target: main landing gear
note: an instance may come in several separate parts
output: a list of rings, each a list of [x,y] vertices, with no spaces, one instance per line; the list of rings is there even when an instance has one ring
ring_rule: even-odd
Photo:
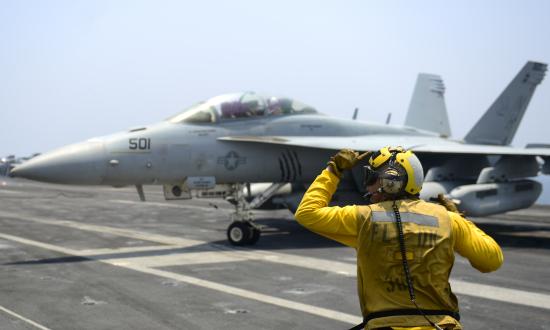
[[[227,235],[229,242],[233,245],[239,246],[248,245],[254,245],[259,239],[261,234],[261,230],[251,221],[247,222],[243,221],[235,221],[230,224],[227,230]]]
[[[253,245],[259,240],[261,233],[261,229],[255,224],[251,210],[260,206],[272,197],[286,183],[273,183],[263,192],[255,197],[252,201],[248,202],[245,197],[242,184],[235,184],[231,196],[235,205],[236,209],[231,217],[232,221],[227,230],[227,237],[230,243],[236,246]],[[249,185],[247,185],[248,190],[250,193]]]

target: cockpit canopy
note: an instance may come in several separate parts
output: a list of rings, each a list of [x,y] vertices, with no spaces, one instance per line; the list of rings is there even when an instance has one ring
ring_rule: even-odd
[[[198,103],[167,120],[173,123],[211,123],[241,119],[252,118],[256,118],[268,116],[277,116],[299,114],[307,114],[318,113],[314,108],[293,99],[282,97],[268,97],[251,92],[246,92],[242,93],[237,93],[220,95]]]

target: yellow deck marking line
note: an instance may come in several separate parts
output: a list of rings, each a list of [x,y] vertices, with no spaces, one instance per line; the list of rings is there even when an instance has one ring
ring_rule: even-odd
[[[27,323],[39,329],[44,330],[51,330],[51,329],[37,323],[33,321],[2,306],[0,306],[0,311],[2,311]]]

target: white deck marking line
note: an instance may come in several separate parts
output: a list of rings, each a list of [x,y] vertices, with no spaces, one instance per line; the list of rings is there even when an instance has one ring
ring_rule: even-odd
[[[480,284],[451,279],[451,284],[453,292],[476,297],[485,298],[490,297],[490,299],[505,302],[540,308],[550,310],[550,295],[526,291]]]
[[[196,240],[186,239],[178,237],[174,237],[125,229],[98,225],[94,225],[65,220],[55,220],[30,216],[23,216],[15,213],[5,212],[0,212],[2,216],[8,217],[45,224],[61,226],[88,231],[111,234],[113,235],[132,238],[147,241],[169,245],[176,245],[181,247],[186,246],[191,246],[204,244],[207,242]]]
[[[34,246],[40,248],[57,252],[69,255],[80,256],[77,250],[73,250],[71,249],[42,242],[32,240],[17,236],[15,236],[3,233],[0,233],[0,238],[4,238],[4,239],[20,243],[26,245]]]
[[[127,268],[142,272],[183,282],[233,295],[269,304],[315,315],[351,324],[357,324],[362,322],[362,318],[353,315],[319,307],[305,304],[271,296],[239,288],[197,278],[175,273],[157,269],[137,266],[124,266]]]
[[[0,306],[0,310],[27,323],[39,329],[44,330],[52,330],[33,321],[6,308],[2,306]]]
[[[132,257],[130,258],[122,256],[119,258],[110,258],[110,262],[115,262],[153,268],[158,267],[166,267],[187,265],[206,264],[236,262],[251,260],[251,258],[245,258],[232,254],[221,251],[202,251],[198,252],[191,252],[171,253],[167,255],[158,255],[139,257]]]
[[[231,254],[235,254],[243,260],[255,259],[316,270],[333,272],[352,276],[356,276],[356,266],[353,264],[334,261],[328,261],[324,259],[305,257],[273,252],[257,251],[246,249],[229,248],[219,245],[216,246],[210,245],[214,251],[224,251]],[[51,225],[63,226],[82,230],[109,234],[149,241],[169,245],[173,248],[181,248],[209,244],[204,241],[186,239],[175,237],[148,233],[132,230],[96,225],[87,224],[66,220],[54,220],[29,216],[23,216],[19,214],[6,212],[0,212],[1,215],[28,221]],[[203,263],[210,263],[206,259]],[[117,251],[110,251],[116,254]],[[87,252],[86,255],[91,255]]]
[[[356,276],[356,264],[333,261],[323,259],[280,253],[245,249],[229,248],[222,246],[214,246],[210,244],[211,249],[204,252],[224,251],[244,260],[259,260],[339,274],[354,277]],[[490,300],[501,301],[521,305],[541,308],[550,310],[550,295],[533,292],[456,280],[451,278],[452,291],[456,294],[461,294]],[[23,220],[27,220],[41,223],[66,226],[74,228],[118,235],[121,229],[102,226],[86,225],[70,221],[49,220],[32,217],[24,217],[20,215],[0,211],[0,214]],[[207,245],[207,241],[189,240],[169,236],[150,234],[156,238],[148,240],[166,244],[172,243],[172,248],[193,246],[202,244]],[[147,263],[151,262],[154,267],[169,266],[167,259],[154,260],[145,258],[141,259],[136,258],[136,262],[141,262],[150,267]],[[196,264],[191,254],[187,260],[184,256],[180,258],[175,253],[173,261],[175,265]],[[149,234],[137,231],[125,230],[122,236],[138,238],[148,236]],[[126,264],[130,263],[117,258],[117,261]],[[218,262],[219,258],[215,258],[211,262]],[[212,263],[205,259],[203,263]],[[128,236],[131,232],[133,236]]]
[[[158,245],[152,246],[147,246],[126,247],[116,248],[106,248],[90,249],[78,250],[80,254],[84,256],[93,255],[98,256],[96,255],[115,254],[121,254],[143,252],[150,252],[167,250],[171,250],[177,248],[184,248],[189,246],[183,245],[180,246],[176,245]]]
[[[0,189],[0,193],[15,194],[21,194],[24,192],[19,191],[9,190]]]
[[[186,205],[157,202],[147,202],[149,201],[143,202],[139,201],[119,200],[110,200],[108,201],[113,203],[128,204],[133,204],[145,206],[157,206],[173,208],[190,209],[207,210],[216,211],[217,209],[211,206]]]
[[[236,296],[286,308],[351,324],[358,324],[363,320],[355,315],[344,313],[324,308],[275,297],[235,287],[167,271],[150,268],[131,264],[120,263],[116,260],[103,260],[100,258],[95,259],[93,256],[85,256],[85,257],[104,263],[149,274],[179,281],[205,288]],[[82,256],[79,251],[66,248],[11,235],[0,233],[0,237],[9,240],[28,245],[76,256]]]

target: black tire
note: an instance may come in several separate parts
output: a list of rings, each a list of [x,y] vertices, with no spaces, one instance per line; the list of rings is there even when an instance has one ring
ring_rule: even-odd
[[[227,228],[227,237],[229,241],[232,245],[239,246],[247,245],[250,240],[251,236],[251,232],[250,228],[247,223],[239,221],[235,221]]]
[[[249,226],[250,234],[249,240],[247,244],[250,245],[255,245],[258,241],[261,235],[261,230],[252,224],[249,223],[248,226]]]

